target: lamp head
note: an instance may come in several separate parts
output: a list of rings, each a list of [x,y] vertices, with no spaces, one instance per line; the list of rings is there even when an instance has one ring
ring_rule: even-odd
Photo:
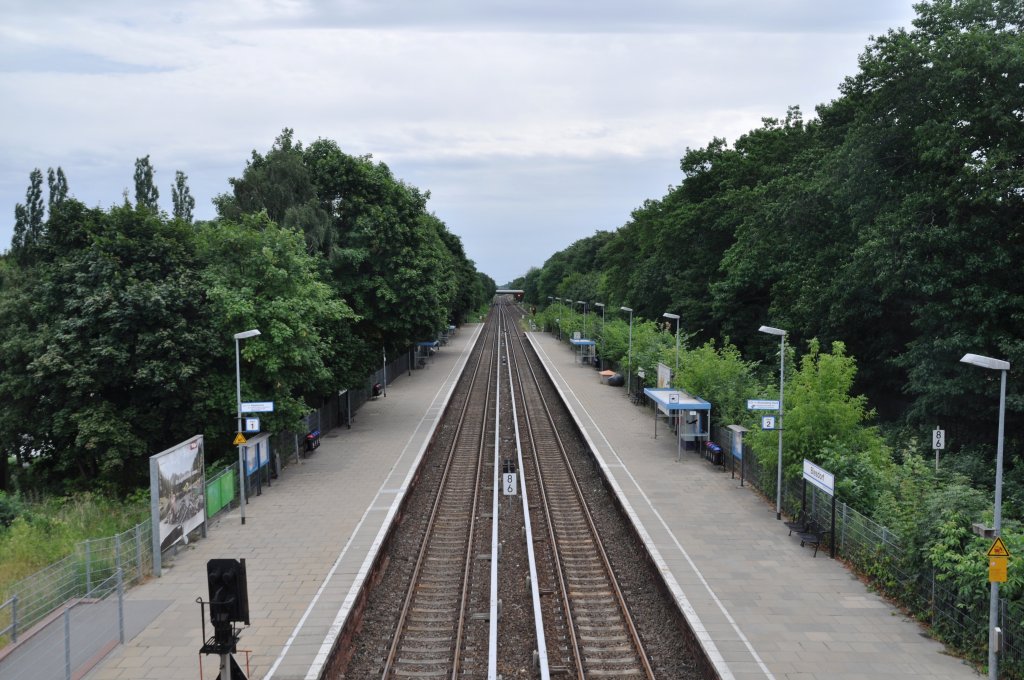
[[[257,329],[253,329],[234,334],[234,339],[238,340],[245,339],[261,335],[261,332]]]
[[[662,314],[663,317],[674,320],[679,320],[681,315],[666,312]]]
[[[781,329],[768,326],[762,325],[758,330],[763,333],[769,334],[771,335],[782,336],[786,335],[787,331]]]
[[[984,368],[1007,371],[1010,369],[1010,362],[975,354],[968,353],[963,356],[960,361],[964,363],[975,365]]]
[[[623,306],[619,308],[621,309],[619,310],[631,313],[633,312],[633,309],[628,307]]]

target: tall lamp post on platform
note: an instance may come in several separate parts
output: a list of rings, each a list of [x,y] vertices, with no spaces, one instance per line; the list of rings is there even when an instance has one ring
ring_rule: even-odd
[[[605,322],[605,307],[604,303],[596,302],[595,301],[594,306],[600,308],[602,313],[602,319],[601,336],[603,341],[603,337]],[[604,354],[603,346],[600,353],[600,368],[603,372],[604,368],[603,360]]]
[[[787,331],[777,328],[762,325],[759,329],[760,332],[780,337],[780,385],[778,419],[778,451],[777,474],[777,497],[776,501],[777,520],[781,520],[781,500],[783,469],[783,444],[782,440],[783,434],[784,377],[785,336]]]
[[[631,392],[631,357],[632,335],[633,309],[628,307],[623,306],[619,309],[629,313],[629,334],[628,351],[627,374],[627,396],[630,396]]]
[[[966,354],[961,358],[961,362],[993,370],[997,370],[1001,372],[998,427],[994,517],[994,533],[997,538],[1001,535],[1002,474],[1003,468],[1003,451],[1005,412],[1006,382],[1010,365],[1007,361],[974,354]],[[992,680],[996,680],[998,673],[996,649],[996,641],[999,583],[992,580],[990,593],[988,662],[988,677]]]
[[[678,379],[679,367],[679,342],[680,320],[680,315],[666,312],[661,316],[670,319],[674,319],[676,322],[676,352],[675,373],[674,378]]]
[[[242,409],[240,379],[240,341],[261,335],[259,329],[253,329],[234,334],[236,353],[236,369],[237,429],[239,434],[242,430]],[[245,487],[245,477],[246,473],[244,459],[244,444],[238,445],[240,493],[240,506],[241,524],[245,525],[245,506],[246,502]]]

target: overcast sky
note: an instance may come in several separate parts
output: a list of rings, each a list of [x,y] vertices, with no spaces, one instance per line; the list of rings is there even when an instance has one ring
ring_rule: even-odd
[[[168,211],[175,170],[187,173],[199,219],[213,217],[212,197],[229,189],[228,178],[240,176],[253,149],[264,153],[285,126],[307,144],[321,137],[336,140],[343,151],[386,162],[396,177],[432,193],[428,207],[462,239],[469,257],[500,286],[582,237],[623,226],[633,209],[682,181],[678,162],[687,147],[704,147],[715,135],[733,141],[768,117],[784,117],[788,105],[799,105],[812,118],[815,105],[835,99],[842,78],[857,72],[857,59],[871,36],[911,23],[913,0],[587,0],[214,0],[0,0],[0,251],[10,246],[15,202],[23,202],[31,169],[63,166],[72,195],[89,205],[109,207],[131,188],[135,158],[150,154],[163,207]]]

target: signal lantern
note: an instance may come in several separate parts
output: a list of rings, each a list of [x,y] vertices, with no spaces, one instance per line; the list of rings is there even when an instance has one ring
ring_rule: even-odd
[[[245,559],[210,559],[207,564],[210,605],[210,621],[216,626],[234,622],[243,622],[249,626],[249,612]]]

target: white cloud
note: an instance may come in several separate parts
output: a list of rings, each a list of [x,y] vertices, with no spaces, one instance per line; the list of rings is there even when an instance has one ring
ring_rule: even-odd
[[[549,2],[340,2],[272,1],[186,2],[160,9],[138,2],[102,0],[88,3],[13,3],[0,30],[0,147],[0,245],[9,243],[14,203],[23,200],[28,174],[33,167],[64,166],[72,193],[89,204],[111,205],[131,182],[134,158],[150,153],[166,205],[175,169],[189,174],[199,216],[211,217],[210,198],[228,189],[227,178],[240,174],[252,148],[265,152],[283,127],[293,127],[299,139],[333,138],[344,151],[385,160],[397,176],[433,193],[431,208],[461,237],[477,265],[503,283],[593,230],[619,227],[643,198],[657,198],[680,179],[678,161],[686,147],[704,146],[714,135],[732,139],[798,103],[809,117],[815,105],[835,97],[842,77],[852,74],[869,35],[910,20],[910,0],[857,3],[784,0],[768,5],[758,2],[599,2],[587,4]],[[531,228],[538,231],[529,248],[518,248]]]

